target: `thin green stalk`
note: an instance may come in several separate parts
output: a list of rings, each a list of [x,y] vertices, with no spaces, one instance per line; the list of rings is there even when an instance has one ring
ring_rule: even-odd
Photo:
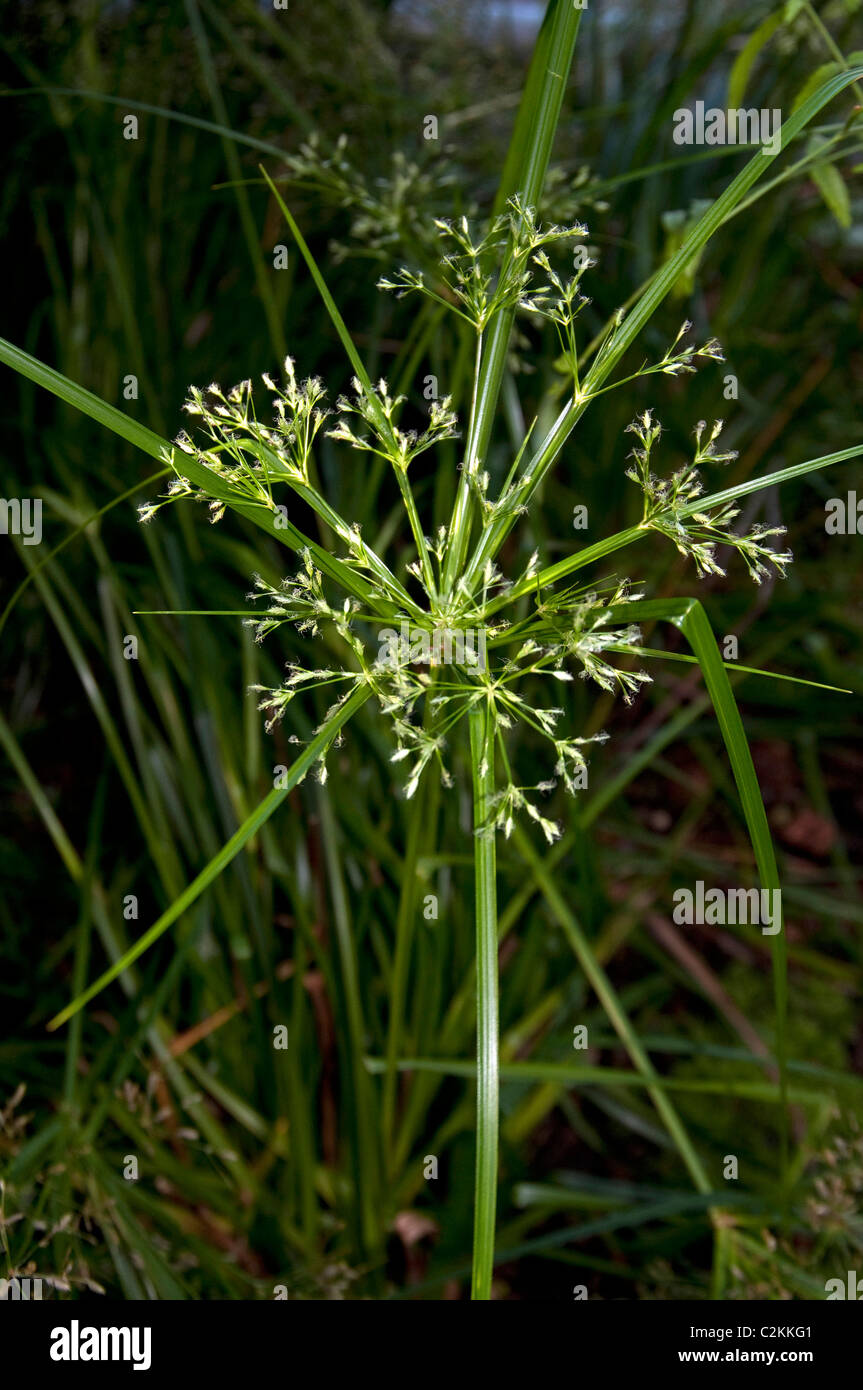
[[[424,580],[431,596],[436,592],[430,556],[406,473],[395,464],[398,453],[398,446],[389,422],[377,404],[370,377],[359,355],[317,264],[290,211],[263,166],[259,166],[262,174],[291,230],[358,378],[375,410],[377,421],[383,435],[389,441],[392,451],[391,457],[405,504],[423,570]],[[402,599],[416,616],[421,611],[402,589]],[[308,495],[307,499],[320,511],[319,502]],[[390,576],[389,588],[397,582]]]
[[[438,595],[429,549],[416,506],[416,502],[408,479],[407,470],[395,467],[395,472],[421,565],[424,584],[430,599],[434,601]]]
[[[494,793],[494,754],[493,729],[487,704],[471,708],[469,722],[474,804],[474,853],[477,975],[476,982],[477,1016],[477,1101],[474,1242],[472,1299],[490,1300],[494,1255],[498,1153],[499,1099],[496,855],[495,835],[488,831]]]
[[[533,59],[497,199],[500,207],[511,194],[519,191],[526,206],[535,206],[541,195],[582,14],[569,0],[551,0]],[[470,453],[460,479],[457,497],[449,532],[442,587],[445,594],[451,593],[461,573],[469,542],[470,480],[468,464],[475,469],[485,458],[492,433],[515,314],[515,307],[499,310],[491,324],[487,343],[482,356],[469,432]]]
[[[480,330],[476,339],[472,394],[465,454],[449,528],[449,538],[442,585],[445,593],[455,568],[450,559],[450,555],[455,553],[451,542],[457,543],[456,538],[464,533],[467,537],[470,533],[471,496],[470,479],[476,472],[480,455],[477,440],[477,433],[483,412],[480,408],[483,354],[483,334]]]
[[[803,9],[813,26],[819,34],[826,48],[834,59],[846,72],[850,70],[850,65],[830,32],[809,0],[804,0]],[[863,103],[863,89],[858,82],[854,82],[854,91],[858,101]]]

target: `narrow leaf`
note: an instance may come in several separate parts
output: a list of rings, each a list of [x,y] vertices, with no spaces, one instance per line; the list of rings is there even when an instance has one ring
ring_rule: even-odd
[[[767,818],[748,742],[726,668],[703,606],[695,599],[678,600],[644,600],[609,608],[609,618],[630,621],[669,620],[683,633],[699,661],[731,764],[763,890],[782,892]],[[788,1150],[787,1076],[787,943],[784,920],[780,911],[779,931],[770,937],[773,967],[776,1019],[776,1053],[783,1104],[783,1112],[780,1136],[780,1165],[784,1180]]]
[[[314,763],[326,750],[339,730],[372,694],[371,687],[362,684],[357,686],[335,715],[323,725],[286,774],[285,785],[271,791],[210,862],[176,900],[121,958],[50,1021],[47,1026],[52,1031],[66,1022],[146,951],[190,906],[236,856],[249,840],[270,817],[290,792],[303,778]]]

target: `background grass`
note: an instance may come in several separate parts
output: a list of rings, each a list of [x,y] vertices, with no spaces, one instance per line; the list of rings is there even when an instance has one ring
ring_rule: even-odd
[[[35,573],[51,548],[154,470],[152,461],[4,371],[2,495],[44,499],[43,546],[3,541],[3,605],[32,573],[4,628],[0,973],[4,1272],[40,1272],[65,1296],[257,1298],[467,1296],[473,1209],[473,949],[470,803],[428,782],[407,809],[393,794],[388,744],[371,716],[354,720],[325,790],[307,782],[169,935],[59,1036],[43,1024],[155,919],[246,817],[323,713],[309,704],[268,737],[245,687],[274,680],[301,640],[285,635],[259,649],[237,619],[133,617],[140,609],[238,609],[253,571],[277,583],[286,559],[242,521],[211,528],[189,507],[144,530],[133,510],[155,484],[109,510]],[[672,891],[695,881],[748,882],[750,852],[731,777],[697,670],[654,660],[654,683],[628,710],[579,685],[569,706],[574,729],[613,735],[591,760],[590,787],[577,818],[551,798],[569,831],[553,850],[523,835],[498,854],[502,1097],[497,1286],[500,1297],[569,1299],[579,1283],[594,1297],[817,1296],[860,1257],[860,756],[858,700],[742,675],[735,680],[780,859],[789,940],[793,1190],[783,1213],[776,1187],[771,973],[766,939],[673,926]],[[432,216],[491,208],[530,50],[480,5],[320,4],[283,11],[189,4],[32,6],[3,26],[2,87],[78,90],[2,97],[7,134],[0,222],[10,271],[0,332],[155,430],[173,435],[187,386],[274,370],[286,349],[334,386],[347,385],[339,344],[294,246],[277,272],[272,251],[288,234],[256,168],[262,157],[299,222],[371,371],[401,386],[418,421],[428,374],[465,410],[470,388],[469,344],[433,311],[377,294],[377,273],[432,255]],[[641,338],[637,353],[663,352],[685,316],[724,344],[727,360],[680,382],[658,377],[612,394],[580,423],[505,563],[513,573],[537,544],[546,562],[636,519],[637,491],[624,482],[625,424],[650,404],[664,422],[663,458],[679,462],[696,420],[724,414],[737,459],[724,484],[854,443],[860,387],[863,258],[852,131],[842,184],[812,169],[780,183],[729,223]],[[672,111],[697,99],[724,106],[735,57],[772,6],[586,14],[542,213],[586,220],[601,261],[588,286],[592,332],[672,250],[699,201],[716,196],[743,161],[735,151],[681,151],[671,142]],[[745,514],[785,522],[797,558],[786,581],[754,590],[731,561],[729,580],[699,585],[717,635],[738,634],[740,662],[861,689],[860,537],[825,535],[824,501],[855,486],[854,463],[748,498]],[[795,6],[752,65],[745,104],[789,110],[812,72],[831,59],[820,23],[846,53],[863,47],[854,6]],[[562,388],[552,343],[522,324],[489,466],[502,479],[524,416],[550,420]],[[714,1191],[694,1192],[684,1159],[630,1066],[574,942],[607,977],[687,1130]],[[398,489],[372,466],[346,468],[324,441],[317,461],[328,493],[376,544],[390,535]],[[633,550],[631,566],[659,597],[696,591],[682,560],[656,546]],[[423,513],[448,516],[458,443],[417,479]],[[226,127],[295,157],[289,183],[279,159],[132,105],[137,102]],[[388,1095],[382,1060],[391,1046],[408,1062]],[[404,1024],[392,1039],[393,987],[404,969]],[[716,1238],[709,1212],[720,1198],[737,1225]],[[527,742],[516,751],[527,784],[542,775]],[[574,505],[588,506],[588,534],[569,530]],[[588,1025],[590,1051],[573,1051],[573,1027]],[[123,140],[123,117],[135,110],[140,138]],[[726,1154],[739,1156],[740,1180],[724,1181]],[[666,629],[646,630],[648,646],[674,643]],[[138,661],[123,659],[125,635],[138,636]],[[437,115],[440,139],[422,139],[427,115]],[[275,1026],[289,1027],[287,1051],[272,1047]],[[299,153],[317,131],[323,160]],[[738,378],[739,399],[722,399],[727,374]]]

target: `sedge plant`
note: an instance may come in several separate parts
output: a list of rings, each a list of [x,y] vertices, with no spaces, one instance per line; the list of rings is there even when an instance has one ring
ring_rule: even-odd
[[[725,743],[764,889],[780,884],[753,763],[724,662],[698,598],[653,599],[627,579],[594,572],[607,557],[656,536],[692,562],[696,576],[721,575],[720,549],[735,552],[755,583],[791,563],[778,527],[738,529],[740,496],[863,453],[863,444],[723,489],[716,478],[733,454],[722,448],[722,421],[693,421],[691,453],[675,469],[663,461],[660,422],[652,409],[639,412],[630,425],[634,448],[621,441],[620,480],[641,490],[643,514],[637,524],[546,565],[537,552],[515,573],[507,573],[503,551],[514,528],[527,525],[537,493],[585,411],[640,378],[683,377],[723,355],[716,339],[697,342],[687,321],[661,357],[626,371],[618,366],[682,272],[747,196],[776,155],[759,150],[690,231],[682,247],[592,344],[580,328],[595,266],[572,251],[587,240],[586,226],[544,224],[537,213],[582,13],[564,0],[551,0],[537,43],[494,211],[484,227],[462,218],[436,223],[441,253],[435,270],[395,267],[378,281],[382,292],[427,297],[461,322],[474,344],[473,388],[466,416],[459,419],[448,396],[432,402],[423,428],[404,427],[405,399],[369,374],[296,223],[268,173],[261,172],[300,249],[346,352],[349,386],[331,391],[292,354],[262,383],[269,406],[247,378],[228,390],[216,383],[189,391],[186,428],[171,445],[11,345],[1,348],[5,361],[155,456],[173,475],[164,493],[140,509],[146,523],[164,506],[185,499],[202,502],[214,523],[230,512],[246,517],[297,554],[297,563],[278,585],[255,575],[246,618],[259,640],[272,639],[288,623],[301,634],[304,660],[291,662],[280,685],[255,688],[270,729],[309,691],[324,690],[330,708],[277,785],[210,863],[131,949],[54,1019],[53,1028],[67,1021],[161,936],[212,882],[310,771],[326,783],[328,756],[357,712],[370,702],[390,730],[392,764],[403,771],[407,802],[433,777],[447,788],[463,780],[471,793],[476,943],[476,1151],[472,1295],[491,1297],[497,1188],[499,1070],[497,860],[500,839],[516,838],[552,900],[556,891],[528,838],[535,831],[550,845],[562,830],[543,805],[556,782],[575,798],[584,785],[592,745],[606,736],[569,727],[565,689],[578,678],[629,702],[648,679],[640,624],[669,621],[684,635],[703,674]],[[564,403],[549,429],[528,428],[500,488],[492,485],[488,459],[517,315],[555,326],[565,375]],[[353,460],[380,459],[394,474],[413,557],[399,574],[326,495],[319,482],[315,450],[325,434]],[[705,1167],[572,912],[562,900],[556,905],[567,937],[702,1197],[712,1193]],[[410,946],[410,923],[404,922],[395,946],[383,1107],[385,1138],[390,1136]],[[416,478],[454,438],[462,454],[448,523],[434,529],[417,501]],[[780,1110],[779,1185],[787,1178],[786,947],[782,930],[772,940]],[[783,149],[863,68],[834,73],[783,125]],[[545,748],[545,776],[523,786],[511,751],[516,725]],[[291,520],[293,497],[318,516],[329,544],[311,540]],[[714,1206],[717,1241],[727,1241],[722,1213]],[[376,1239],[371,1219],[364,1230],[370,1248]],[[575,576],[593,566],[588,583]]]

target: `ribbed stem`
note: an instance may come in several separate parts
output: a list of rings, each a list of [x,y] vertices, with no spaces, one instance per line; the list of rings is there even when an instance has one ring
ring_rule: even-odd
[[[499,1094],[498,985],[496,879],[496,850],[494,833],[487,833],[494,792],[494,759],[493,728],[487,704],[473,708],[469,714],[474,803],[474,858],[475,878],[477,1045],[477,1100],[474,1238],[472,1300],[490,1300],[494,1255],[498,1154]]]
[[[498,196],[498,210],[502,210],[507,198],[518,192],[525,206],[535,207],[541,195],[582,14],[569,0],[550,0],[542,30],[539,34]],[[471,453],[464,466],[476,472],[485,460],[495,418],[515,312],[514,308],[503,308],[493,317],[481,356],[469,434]],[[452,593],[462,571],[470,539],[470,494],[468,477],[463,473],[448,538],[442,589],[445,596]]]

